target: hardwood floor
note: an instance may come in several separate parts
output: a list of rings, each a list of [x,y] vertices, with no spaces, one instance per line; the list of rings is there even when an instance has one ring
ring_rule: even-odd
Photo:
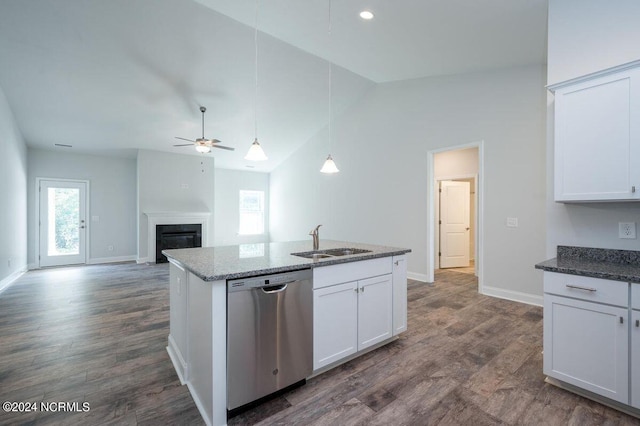
[[[409,282],[409,328],[399,340],[310,380],[306,385],[229,420],[231,425],[260,424],[343,425],[576,424],[640,425],[639,420],[544,383],[542,372],[542,308],[477,295],[475,276],[451,271],[441,271],[434,285]],[[89,402],[89,412],[21,413],[0,413],[0,424],[204,424],[186,387],[180,385],[165,349],[168,332],[168,265],[118,264],[30,271],[0,295],[0,401]]]

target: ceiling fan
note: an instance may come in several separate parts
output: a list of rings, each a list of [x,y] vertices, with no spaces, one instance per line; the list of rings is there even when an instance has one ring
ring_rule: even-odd
[[[206,153],[210,152],[212,147],[233,151],[236,149],[231,147],[220,145],[221,141],[216,139],[206,139],[204,136],[204,113],[206,112],[206,108],[201,105],[200,110],[202,114],[202,137],[195,140],[179,137],[174,138],[191,142],[188,144],[175,144],[176,147],[183,146],[187,146],[194,145],[196,150],[201,153]]]

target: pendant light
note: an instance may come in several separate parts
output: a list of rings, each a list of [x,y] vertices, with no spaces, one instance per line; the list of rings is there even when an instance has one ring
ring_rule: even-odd
[[[255,11],[254,46],[255,44],[255,85],[254,108],[254,141],[250,147],[244,159],[251,161],[266,161],[268,158],[264,152],[257,138],[257,113],[258,91],[258,0],[256,0]]]
[[[332,138],[332,64],[330,54],[329,57],[329,119],[328,123],[329,143],[329,148],[331,148]],[[339,171],[330,153],[329,152],[328,156],[320,170],[321,173],[330,174],[338,173]],[[332,27],[331,4],[331,0],[329,0],[329,23],[328,27],[329,45],[329,50],[331,50],[331,33]]]

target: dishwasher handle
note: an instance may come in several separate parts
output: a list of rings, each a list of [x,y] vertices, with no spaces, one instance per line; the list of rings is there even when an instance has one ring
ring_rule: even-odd
[[[270,294],[279,293],[285,291],[287,287],[290,282],[285,283],[272,286],[265,287],[261,287],[261,290],[266,294]]]

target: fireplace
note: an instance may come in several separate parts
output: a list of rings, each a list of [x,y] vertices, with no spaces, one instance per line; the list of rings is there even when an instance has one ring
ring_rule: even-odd
[[[171,224],[169,225],[156,225],[156,245],[155,259],[156,263],[165,263],[169,261],[161,252],[166,249],[174,249],[187,248],[202,247],[202,224]]]

